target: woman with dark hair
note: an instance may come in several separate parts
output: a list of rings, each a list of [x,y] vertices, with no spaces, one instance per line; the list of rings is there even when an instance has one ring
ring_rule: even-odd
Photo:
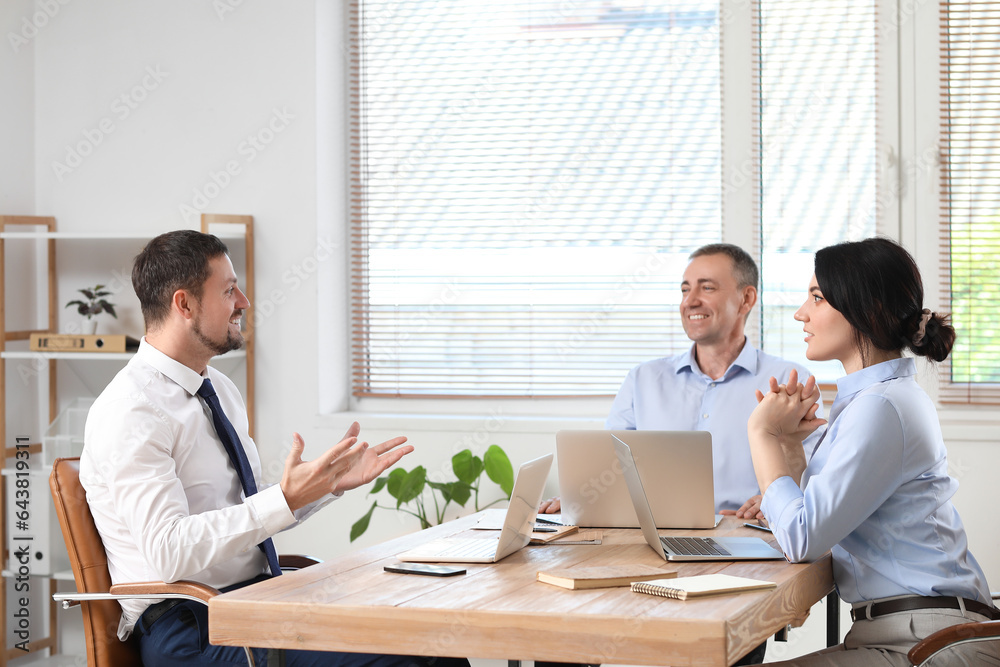
[[[899,245],[887,239],[875,238],[828,247],[817,252],[808,299],[794,316],[804,327],[809,360],[840,360],[847,374],[840,381],[826,432],[806,467],[800,441],[825,422],[814,417],[818,390],[812,377],[802,384],[793,376],[785,386],[773,379],[747,424],[754,469],[763,495],[760,507],[784,553],[793,562],[814,560],[832,549],[834,576],[840,598],[851,604],[854,623],[843,644],[781,664],[796,665],[909,665],[906,652],[923,637],[953,624],[998,618],[983,572],[968,548],[964,526],[951,500],[958,484],[947,473],[946,451],[933,402],[917,383],[914,359],[902,356],[906,350],[939,362],[947,357],[956,338],[947,318],[924,309],[922,281],[913,258]],[[941,664],[1000,664],[996,645],[968,644]]]

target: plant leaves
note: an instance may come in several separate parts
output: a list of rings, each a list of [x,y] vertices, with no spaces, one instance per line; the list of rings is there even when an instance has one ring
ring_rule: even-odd
[[[371,490],[369,491],[369,495],[378,493],[380,491],[385,487],[388,481],[387,477],[378,477],[373,483]]]
[[[94,292],[90,289],[79,289],[81,290],[77,290],[82,293],[90,300],[94,300],[95,298]]]
[[[497,445],[491,445],[487,450],[484,456],[484,464],[485,470],[489,478],[498,485],[509,498],[513,489],[514,479],[514,475],[512,465],[505,452]]]
[[[388,476],[386,486],[389,493],[392,497],[398,499],[399,497],[399,492],[403,481],[407,475],[407,470],[400,468],[394,468]]]
[[[452,457],[452,467],[457,479],[469,485],[474,484],[476,480],[481,474],[484,468],[482,460],[472,454],[471,449],[466,449],[461,451]]]
[[[104,310],[110,314],[117,319],[117,316],[113,304],[110,303],[104,300],[100,300],[100,305],[103,306]]]
[[[404,503],[410,502],[419,496],[424,490],[426,479],[426,469],[422,466],[418,466],[404,476],[398,489],[397,502],[397,509]]]
[[[451,489],[451,499],[459,505],[464,507],[470,498],[473,488],[472,486],[461,481],[452,482]]]
[[[373,513],[378,503],[374,502],[365,515],[352,525],[350,533],[350,542],[352,542],[366,531],[369,525]]]
[[[446,504],[453,499],[453,495],[452,491],[454,483],[444,483],[427,480],[426,485],[440,492]]]

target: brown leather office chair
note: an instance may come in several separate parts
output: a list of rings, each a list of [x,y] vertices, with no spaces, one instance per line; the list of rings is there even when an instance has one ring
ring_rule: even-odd
[[[935,656],[961,644],[991,641],[1000,643],[1000,619],[984,622],[971,622],[951,626],[930,635],[913,647],[908,653],[908,657],[911,664],[918,667],[926,663]],[[1000,592],[992,592],[992,596],[995,606],[1000,597]]]
[[[79,476],[79,458],[56,459],[53,465],[49,484],[76,583],[77,593],[58,593],[52,596],[66,607],[81,604],[87,651],[87,664],[91,667],[141,667],[137,635],[133,634],[127,642],[121,642],[116,635],[122,611],[118,599],[178,598],[196,600],[207,605],[210,598],[218,594],[218,590],[203,584],[192,582],[180,582],[169,584],[162,582],[133,583],[112,585],[102,540],[94,522]],[[298,569],[320,562],[307,556],[289,555],[278,558],[282,569]],[[246,650],[249,664],[254,665],[252,654]]]

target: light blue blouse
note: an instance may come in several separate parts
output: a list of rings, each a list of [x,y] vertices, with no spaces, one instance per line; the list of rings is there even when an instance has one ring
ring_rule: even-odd
[[[769,378],[773,376],[784,383],[794,367],[802,380],[809,376],[804,367],[760,351],[747,342],[737,358],[720,379],[714,380],[702,372],[694,358],[694,345],[684,353],[643,363],[633,368],[626,377],[615,399],[605,427],[609,429],[669,430],[703,430],[712,434],[715,503],[717,510],[739,508],[749,498],[759,493],[747,439],[747,420],[757,404],[755,390],[767,391]],[[804,443],[808,457],[822,434],[816,432]]]
[[[935,406],[915,380],[915,363],[908,357],[870,366],[841,378],[826,432],[807,467],[802,491],[789,476],[780,478],[768,487],[761,507],[787,557],[794,562],[813,560],[832,549],[834,576],[840,597],[849,603],[900,595],[958,596],[990,603],[989,590],[983,572],[968,548],[964,525],[950,500],[959,484],[948,475],[946,453]]]

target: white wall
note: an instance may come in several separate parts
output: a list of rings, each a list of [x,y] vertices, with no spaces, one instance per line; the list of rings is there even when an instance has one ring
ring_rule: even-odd
[[[334,442],[356,416],[365,427],[363,434],[374,443],[403,432],[420,448],[407,462],[439,471],[453,452],[470,445],[479,452],[492,442],[503,445],[515,462],[553,449],[556,429],[601,426],[608,402],[591,403],[582,418],[519,417],[508,404],[487,401],[477,405],[472,414],[454,419],[447,401],[433,405],[437,416],[317,415],[317,388],[321,382],[341,389],[334,403],[346,408],[342,373],[346,371],[346,292],[318,294],[319,276],[341,282],[346,275],[344,70],[330,56],[343,57],[343,10],[339,3],[252,3],[243,2],[219,15],[227,1],[188,3],[103,0],[63,4],[19,54],[7,45],[0,66],[5,103],[0,105],[0,212],[56,215],[60,230],[139,231],[152,235],[169,229],[197,227],[196,215],[184,216],[182,205],[222,213],[249,213],[255,216],[257,304],[262,316],[257,329],[257,437],[270,479],[277,479],[291,430],[300,430],[308,442],[307,456]],[[995,587],[1000,587],[1000,531],[996,530],[993,471],[1000,470],[994,411],[943,411],[952,466],[962,485],[956,501],[969,529],[971,545]],[[331,557],[355,547],[346,540],[350,525],[366,510],[370,500],[356,492],[341,500],[304,528],[278,537],[279,549]],[[415,529],[389,512],[376,515],[362,546]],[[29,0],[4,3],[0,18],[5,34],[36,10]],[[271,142],[256,152],[245,141],[258,133]],[[332,324],[320,326],[323,309],[336,313]],[[936,230],[926,228],[916,234],[934,244]],[[317,52],[317,15],[325,41]],[[236,175],[221,175],[228,163]],[[198,201],[207,189],[212,201]],[[546,412],[541,402],[532,411]]]
[[[0,109],[0,170],[0,210],[5,214],[31,214],[33,205],[34,192],[33,164],[34,160],[34,37],[39,29],[35,27],[34,4],[31,0],[14,0],[0,4],[0,32],[4,37],[0,50],[0,83],[3,99]],[[43,14],[38,23],[47,23],[49,18]]]

